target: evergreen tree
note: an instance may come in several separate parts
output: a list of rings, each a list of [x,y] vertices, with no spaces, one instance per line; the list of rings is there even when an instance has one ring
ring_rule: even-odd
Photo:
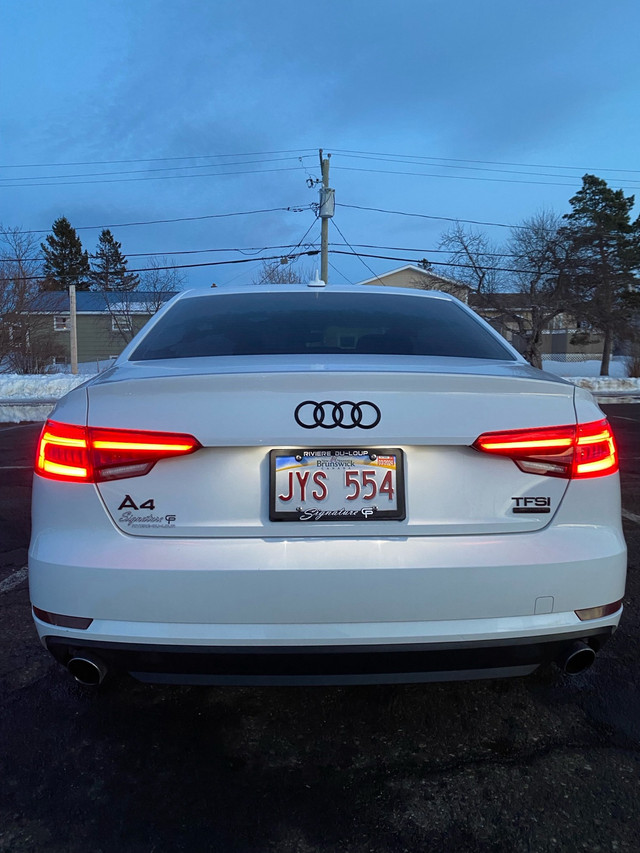
[[[91,268],[90,277],[92,289],[102,291],[131,291],[136,289],[140,283],[138,275],[127,270],[127,261],[121,250],[121,243],[116,241],[109,229],[104,229],[100,234],[96,253],[91,255]]]
[[[634,196],[625,197],[622,190],[613,190],[600,178],[588,174],[583,177],[583,186],[570,201],[573,211],[563,217],[568,223],[564,231],[571,241],[574,257],[572,284],[576,316],[585,320],[604,337],[601,375],[608,375],[611,356],[616,339],[622,339],[631,333],[630,322],[638,301],[638,272],[640,268],[640,218],[633,222],[630,217],[634,202]]]
[[[47,236],[46,243],[41,244],[44,261],[43,270],[45,278],[42,286],[42,290],[66,290],[72,283],[79,290],[89,290],[88,276],[90,271],[87,251],[83,250],[81,241],[76,232],[66,217],[60,217],[53,224],[52,233]]]

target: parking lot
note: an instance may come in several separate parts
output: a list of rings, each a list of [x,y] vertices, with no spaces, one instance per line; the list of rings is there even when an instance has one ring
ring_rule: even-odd
[[[640,643],[640,405],[605,405],[620,445],[625,531],[629,548],[629,573],[622,625],[590,670],[571,679],[552,666],[526,679],[422,685],[333,688],[205,688],[145,686],[127,678],[96,690],[80,689],[40,646],[30,618],[26,575],[31,465],[41,424],[0,425],[0,845],[1,853],[101,851],[281,851],[291,853],[390,851],[638,851],[640,847]]]

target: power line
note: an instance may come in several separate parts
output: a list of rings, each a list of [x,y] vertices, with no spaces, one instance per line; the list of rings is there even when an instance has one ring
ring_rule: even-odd
[[[583,172],[620,172],[630,174],[640,174],[640,170],[608,167],[593,167],[546,163],[528,163],[508,161],[493,161],[465,158],[438,157],[432,155],[366,151],[331,148],[334,154],[358,156],[394,158],[400,158],[400,161],[435,161],[439,163],[451,163],[528,168],[568,169]],[[82,166],[113,165],[133,163],[149,163],[221,158],[233,158],[253,156],[270,156],[284,154],[298,155],[317,152],[317,148],[289,149],[270,151],[223,154],[211,153],[200,155],[186,155],[167,157],[96,160],[52,162],[1,164],[0,168],[51,168],[73,166]]]
[[[248,247],[210,248],[198,250],[185,250],[154,252],[127,253],[126,258],[164,256],[169,257],[173,256],[195,254],[232,252],[245,253],[282,249],[297,249],[301,244],[315,223],[315,220],[298,244],[286,244],[257,247]],[[354,250],[360,248],[387,250],[399,252],[410,252],[430,254],[451,254],[450,249],[440,249],[413,247],[402,247],[372,244],[349,243],[343,238],[342,243],[330,243],[330,248],[339,245],[345,244]],[[516,253],[502,252],[482,252],[483,256],[499,258],[516,257]],[[307,245],[317,246],[317,242]]]
[[[131,268],[126,271],[134,273],[160,271],[167,270],[186,269],[238,264],[277,260],[281,259],[282,255],[256,258],[246,258],[186,264],[173,264],[140,268]],[[289,252],[288,257],[294,257],[313,256],[319,254],[319,250],[314,249],[297,252],[295,255]],[[39,275],[32,276],[20,276],[20,281],[37,280],[44,280],[47,276]]]
[[[214,261],[191,264],[185,264],[147,267],[127,270],[134,273],[161,270],[182,269],[248,263],[260,261],[278,260],[283,256],[279,255],[257,258],[246,258],[218,261]],[[312,249],[298,252],[294,255],[290,253],[287,257],[295,257],[312,256],[320,254],[318,249]],[[37,278],[42,278],[42,276],[38,276]]]
[[[175,264],[129,269],[128,272],[135,273],[166,270],[200,268],[218,266],[272,261],[281,259],[283,255],[276,255],[267,257],[253,258],[246,258],[188,264]],[[419,266],[421,259],[391,256],[369,253],[359,253],[352,249],[350,251],[334,249],[330,253],[354,257],[360,259],[375,278],[379,278],[363,260],[363,258],[381,259]],[[452,268],[473,269],[473,265],[454,262],[434,261],[430,264],[437,266],[443,266]],[[299,258],[305,256],[315,256],[321,253],[317,248],[293,253],[288,253],[287,258]],[[483,269],[490,271],[505,272],[521,274],[526,271],[519,269],[494,266],[484,266]],[[46,276],[40,275],[20,276],[20,280],[44,280]]]
[[[413,258],[394,257],[390,256],[366,253],[347,252],[343,250],[333,249],[332,254],[351,255],[356,256],[362,259],[363,257],[395,261],[419,266],[420,261]],[[430,264],[437,266],[453,267],[467,269],[475,268],[470,264],[463,264],[455,262],[434,261]],[[491,271],[515,273],[521,274],[525,272],[521,269],[487,266],[483,266],[484,270]],[[379,278],[375,273],[374,277]]]
[[[346,283],[352,285],[353,283],[350,279],[345,276],[330,260],[328,265],[344,279]]]
[[[449,217],[386,209],[363,206],[336,202],[336,206],[341,207],[366,211],[420,218],[425,219],[439,221],[445,221],[455,223],[462,222],[460,223],[497,227],[512,229],[526,229],[528,226],[520,225],[514,225],[494,222],[465,219],[458,217]]]
[[[250,272],[242,267],[236,275],[232,276],[226,280],[225,284],[228,285],[235,281],[239,278],[243,276],[247,276]],[[256,269],[259,262],[254,260],[255,268]]]
[[[360,172],[378,174],[384,174],[408,176],[415,176],[444,179],[449,180],[461,180],[485,182],[498,182],[503,183],[569,187],[574,188],[577,184],[552,181],[532,181],[513,179],[504,179],[465,175],[446,175],[420,172],[376,169],[363,169],[354,167],[337,166],[333,167],[338,170]],[[630,184],[629,188],[637,188]]]
[[[287,250],[281,257],[288,256],[297,250],[317,220],[315,220],[299,242],[295,243],[263,246],[259,247],[232,247],[212,248],[193,250],[184,250],[149,252],[127,252],[125,258],[170,257],[189,255],[215,253],[236,253],[243,254],[258,253],[266,251]],[[355,250],[363,248],[401,252],[408,252],[426,255],[440,254],[451,255],[452,251],[448,249],[440,249],[413,247],[402,247],[373,244],[364,244],[350,243],[343,238],[341,243],[329,243],[330,252],[337,246],[347,245],[355,255],[360,254]],[[520,257],[517,253],[482,251],[482,258],[513,258]],[[34,262],[40,261],[40,257],[31,257],[19,258],[5,257],[1,259],[7,263]],[[306,248],[318,248],[318,240],[305,244]]]
[[[173,264],[129,269],[128,272],[135,273],[166,270],[198,268],[249,263],[265,262],[282,259],[283,255],[278,255],[256,258],[256,257],[186,264]],[[346,240],[337,225],[335,226],[351,251],[332,249],[331,254],[336,254],[358,258],[375,278],[381,280],[377,274],[364,262],[363,258],[381,259],[419,266],[422,259],[357,252]],[[455,262],[431,261],[432,266],[442,266],[451,268],[474,269],[473,265]],[[321,253],[318,248],[312,248],[293,253],[288,251],[287,258],[297,258],[305,256],[315,256]],[[521,274],[527,270],[495,266],[483,266],[484,270]],[[43,280],[47,277],[41,275],[34,275],[30,276],[20,276],[20,280]]]
[[[294,247],[294,251],[301,246],[303,242],[319,219],[319,216],[316,214],[315,218],[309,227],[305,232],[302,237]]]
[[[390,250],[400,252],[411,252],[431,254],[451,254],[451,250],[447,249],[440,249],[408,247],[384,246],[372,244],[361,244],[353,243],[352,247]],[[516,253],[483,251],[482,254],[485,257],[493,257],[497,258],[510,257],[516,257]]]
[[[256,210],[157,220],[84,226],[79,226],[74,230],[86,230],[111,229],[158,224],[166,224],[278,212],[302,212],[315,209],[316,205],[311,204],[297,207],[288,207]],[[225,247],[194,250],[185,250],[127,253],[127,257],[150,257],[161,256],[165,257],[181,255],[232,252],[258,252],[269,250],[299,248],[319,218],[317,215],[298,243],[251,247]],[[338,207],[441,221],[526,230],[527,226],[448,217],[341,203],[335,203]],[[412,252],[429,254],[448,254],[450,250],[420,247],[403,247],[374,244],[350,244],[336,224],[338,231],[344,243],[357,255],[355,248],[366,248],[387,250],[399,252]],[[513,257],[515,253],[503,252],[484,252],[483,256],[499,258]],[[48,234],[50,229],[24,231],[25,234]],[[10,261],[17,259],[5,258]]]
[[[82,173],[58,175],[37,175],[28,177],[29,181],[42,180],[48,180],[58,183],[63,179],[70,178],[103,177],[118,175],[140,174],[154,172],[181,171],[220,167],[225,168],[227,164],[204,163],[199,165],[173,166],[162,168],[105,172]],[[308,158],[312,155],[305,155],[297,157],[279,157],[260,160],[251,160],[236,162],[227,165],[237,166],[296,160],[301,161],[304,157]],[[9,181],[13,182],[25,180],[24,176],[13,178],[0,176],[0,181]],[[192,175],[182,176],[168,175],[159,177],[201,177],[201,175]],[[23,186],[25,185],[9,184],[5,186]],[[236,174],[224,172],[219,174]]]
[[[210,168],[226,168],[227,164],[221,163],[204,163],[197,165],[168,167],[156,169],[139,169],[111,172],[93,172],[62,175],[36,175],[16,178],[0,177],[0,187],[5,189],[56,186],[80,186],[88,184],[129,183],[139,181],[174,180],[257,174],[280,171],[296,171],[294,166],[277,169],[251,169],[247,170],[175,175],[148,175],[149,172],[183,171]],[[378,157],[355,154],[343,154],[342,156],[388,163],[394,163],[410,165],[429,165],[449,169],[462,169],[545,178],[563,178],[574,179],[573,183],[558,181],[531,181],[508,178],[492,178],[476,175],[455,175],[426,172],[403,171],[396,169],[364,169],[351,166],[335,166],[335,168],[346,171],[388,175],[400,175],[417,177],[519,184],[542,185],[565,187],[574,187],[578,176],[557,174],[545,172],[526,172],[508,169],[494,169],[486,167],[432,163],[427,164],[414,160],[399,160],[382,156]],[[238,161],[228,165],[234,166],[263,164],[296,159],[300,161],[312,155],[304,155],[256,160]],[[132,178],[112,177],[118,175],[138,175],[147,173],[147,177]],[[624,183],[630,189],[640,189],[640,184],[632,183]],[[70,178],[97,178],[97,180],[65,180]],[[27,179],[30,183],[16,183]],[[630,172],[634,170],[618,170]]]
[[[212,248],[197,250],[180,250],[176,251],[127,253],[126,258],[143,257],[170,257],[174,256],[187,255],[211,253],[225,253],[234,252],[242,254],[259,253],[265,251],[286,250],[291,249],[294,251],[299,247],[302,241],[296,244],[285,244],[269,246],[255,247],[246,247]],[[375,248],[388,248],[386,247],[372,247]]]
[[[92,230],[130,227],[137,226],[197,221],[278,212],[293,212],[298,213],[313,209],[311,204],[304,204],[306,205],[282,207],[216,214],[177,218],[152,220],[114,224],[107,224],[84,226],[77,226],[74,230]],[[51,229],[45,229],[24,231],[25,234],[45,234],[49,233]]]
[[[286,250],[290,249],[294,251],[300,246],[301,242],[294,244],[286,244],[269,246],[253,247],[244,247],[210,248],[198,250],[185,250],[150,252],[127,252],[125,258],[166,257],[213,253],[235,253],[248,255],[252,253],[258,254],[265,251],[273,251],[281,249]],[[2,257],[1,260],[9,263],[30,262],[36,262],[42,259],[39,257],[28,257],[22,258]],[[315,247],[317,243],[307,243],[307,248]],[[368,248],[394,248],[392,247],[380,247],[374,246]],[[407,250],[405,251],[419,251],[421,250]]]
[[[48,186],[58,187],[72,185],[83,185],[106,184],[129,182],[142,182],[166,180],[180,180],[202,178],[233,176],[252,174],[260,174],[289,171],[298,171],[299,166],[278,168],[246,170],[231,172],[223,172],[194,175],[168,175],[134,178],[117,178],[105,180],[73,181],[61,181],[46,183],[0,184],[0,188],[10,189],[15,188],[43,187]]]
[[[333,226],[334,226],[342,238],[345,244],[351,249],[352,253],[356,255],[368,271],[376,278],[383,283],[377,275],[371,268],[355,250],[348,242],[337,224],[333,219],[331,221]]]
[[[317,214],[314,220],[309,227],[305,232],[302,237],[294,247],[294,253],[287,252],[287,258],[291,257],[295,252],[295,250],[299,248],[319,218]],[[269,271],[267,269],[263,276],[258,284],[263,284],[267,276]],[[313,253],[317,255],[317,251]],[[297,257],[301,257],[298,254]]]
[[[331,149],[335,154],[368,155],[376,157],[394,157],[411,159],[430,160],[449,163],[473,163],[477,164],[511,166],[526,168],[539,168],[570,169],[588,173],[613,171],[636,174],[640,174],[640,169],[630,169],[605,167],[597,168],[592,167],[546,164],[537,164],[502,161],[489,161],[470,159],[437,157],[428,155],[389,154],[378,152],[355,151],[339,149]]]
[[[13,164],[2,164],[0,168],[36,168],[90,165],[111,165],[128,163],[163,162],[182,160],[221,158],[230,158],[252,156],[268,156],[278,154],[298,154],[306,152],[316,152],[315,148],[307,148],[264,152],[249,152],[234,154],[218,154],[192,155],[158,158],[141,158],[110,160],[82,161],[55,163]]]
[[[405,159],[403,160],[385,156],[371,156],[356,154],[343,154],[338,156],[384,163],[395,163],[403,165],[423,165],[445,169],[490,172],[500,174],[506,174],[522,175],[534,177],[565,178],[575,181],[578,176],[546,172],[524,171],[516,169],[494,168],[487,166],[474,166],[446,163],[423,163],[419,161]],[[464,176],[442,175],[439,177],[462,177]],[[532,183],[551,183],[545,181]],[[424,174],[422,173],[406,173],[410,174]],[[393,175],[397,172],[389,172]],[[399,171],[398,174],[406,174]]]

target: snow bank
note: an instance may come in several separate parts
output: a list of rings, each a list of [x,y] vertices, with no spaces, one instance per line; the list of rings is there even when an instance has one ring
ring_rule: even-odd
[[[579,362],[568,362],[547,360],[543,360],[543,370],[560,376],[564,379],[576,385],[587,389],[596,395],[603,394],[603,400],[617,393],[624,395],[640,395],[640,378],[631,378],[626,376],[627,370],[627,359],[623,357],[614,357],[610,364],[610,375],[604,378],[599,375],[601,360],[591,360]]]
[[[43,375],[0,374],[0,398],[16,397],[26,399],[31,398],[60,397],[91,377],[84,375],[57,374]]]
[[[573,381],[573,377],[595,377],[599,376],[601,363],[599,359],[575,362],[548,360],[544,359],[542,365],[544,370],[565,377],[569,375]],[[627,376],[627,359],[624,357],[613,357],[610,363],[609,378],[622,378]]]
[[[0,401],[16,401],[8,405],[0,405],[0,422],[9,423],[17,423],[23,421],[43,421],[51,411],[54,404],[28,405],[23,402],[30,399],[47,400],[57,400],[69,391],[91,377],[86,375],[72,375],[64,374],[42,375],[0,374]]]
[[[640,395],[640,378],[587,377],[564,376],[563,378],[578,386],[585,388],[597,395],[598,392],[607,394],[619,392],[623,394],[636,394]]]

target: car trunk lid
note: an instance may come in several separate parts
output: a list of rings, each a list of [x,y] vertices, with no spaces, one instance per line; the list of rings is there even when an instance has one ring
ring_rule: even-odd
[[[161,459],[147,475],[101,483],[97,487],[109,514],[120,529],[134,536],[237,537],[450,535],[523,532],[542,528],[550,522],[566,490],[568,480],[523,472],[511,459],[482,454],[471,446],[482,433],[574,424],[573,386],[520,364],[480,363],[476,360],[362,357],[347,361],[336,359],[332,365],[287,359],[215,359],[193,364],[129,366],[111,372],[88,386],[89,426],[138,430],[157,430],[193,435],[203,447],[188,457]],[[403,518],[323,518],[321,524],[273,519],[272,451],[280,449],[308,451],[356,451],[397,455],[402,474],[394,488],[402,489],[406,509]]]

